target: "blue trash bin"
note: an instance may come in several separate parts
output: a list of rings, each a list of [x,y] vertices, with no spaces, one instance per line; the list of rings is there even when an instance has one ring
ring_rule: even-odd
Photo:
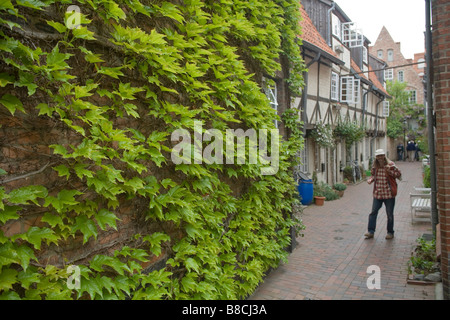
[[[313,201],[313,183],[312,179],[306,180],[302,179],[299,184],[297,188],[299,193],[301,197],[301,203],[304,205],[310,205]]]

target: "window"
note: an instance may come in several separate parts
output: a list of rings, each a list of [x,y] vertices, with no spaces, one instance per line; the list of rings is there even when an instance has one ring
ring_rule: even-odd
[[[385,80],[393,80],[394,78],[393,74],[393,70],[392,68],[390,69],[385,69],[384,72],[384,76]]]
[[[416,91],[414,90],[410,90],[408,91],[410,94],[409,99],[409,103],[411,104],[415,104],[417,102]]]
[[[331,94],[330,96],[331,100],[338,101],[339,99],[339,77],[337,73],[333,72],[332,71],[331,78]]]
[[[266,95],[269,100],[271,107],[275,110],[275,114],[278,114],[278,108],[277,95],[277,91],[276,84],[272,85],[269,85],[267,82],[263,81],[265,82],[264,87],[264,91]],[[276,128],[278,128],[278,122],[276,119],[274,122]]]
[[[418,67],[420,69],[424,69],[425,67],[425,60],[422,58],[421,58],[417,61],[419,62]]]
[[[400,82],[404,82],[404,71],[399,71],[398,74],[398,81]]]
[[[362,34],[361,30],[357,29],[355,24],[352,22],[342,23],[342,42],[350,48],[353,48],[363,46],[364,40],[363,34]]]
[[[368,62],[368,52],[367,47],[363,46],[362,48],[363,62],[367,64]]]
[[[359,103],[360,95],[360,80],[350,76],[346,76],[348,77],[342,77],[341,80],[341,101],[344,102],[348,103],[355,104]]]
[[[394,53],[392,49],[389,49],[387,52],[387,60],[389,61],[393,61],[394,59]]]
[[[339,18],[336,15],[332,14],[332,34],[338,38],[339,39],[341,39],[341,22]]]
[[[382,115],[383,117],[387,117],[389,116],[390,102],[388,101],[384,101],[383,104],[383,110]]]
[[[383,59],[383,50],[378,50],[377,53],[377,55],[379,59]]]
[[[307,142],[306,140],[303,147],[300,151],[300,158],[299,171],[301,172],[308,173],[309,171],[309,164],[308,166],[309,160],[308,162],[309,147]]]

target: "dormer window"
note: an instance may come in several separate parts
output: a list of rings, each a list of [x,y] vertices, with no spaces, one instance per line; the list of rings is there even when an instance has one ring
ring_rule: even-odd
[[[360,29],[357,29],[356,24],[353,22],[347,22],[342,24],[342,42],[350,48],[360,47],[363,46],[364,42],[364,37]]]
[[[341,39],[341,22],[339,18],[336,15],[332,14],[332,34],[335,36],[339,39]]]

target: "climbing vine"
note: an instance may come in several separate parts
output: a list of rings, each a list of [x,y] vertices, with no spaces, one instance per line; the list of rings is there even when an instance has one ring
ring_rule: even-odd
[[[273,175],[261,175],[262,163],[238,165],[199,164],[174,164],[169,156],[173,146],[170,135],[177,129],[192,130],[194,121],[200,121],[206,127],[219,129],[236,128],[272,129],[276,116],[261,88],[263,75],[274,76],[280,69],[280,55],[289,62],[291,72],[288,81],[293,94],[302,86],[303,63],[299,52],[298,1],[284,0],[261,1],[139,0],[6,0],[0,2],[0,91],[1,145],[10,146],[15,138],[8,133],[13,128],[38,133],[42,149],[30,153],[30,161],[42,164],[35,172],[22,175],[7,165],[15,160],[2,155],[0,174],[0,299],[235,299],[245,297],[253,291],[267,270],[286,258],[290,228],[295,224],[290,217],[292,205],[297,201],[295,186],[290,173],[291,159],[301,145],[300,136],[280,143],[279,171]],[[26,227],[12,232],[17,222],[24,222]],[[131,231],[125,227],[131,223],[136,227]],[[66,10],[73,4],[79,11]],[[33,217],[33,224],[25,224]]]

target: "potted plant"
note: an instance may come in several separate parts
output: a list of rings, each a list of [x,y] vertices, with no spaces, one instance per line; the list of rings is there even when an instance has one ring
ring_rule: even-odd
[[[321,206],[323,205],[326,198],[325,195],[325,191],[322,183],[319,183],[314,185],[313,194],[315,202],[316,205]]]
[[[336,183],[333,187],[337,192],[339,195],[339,197],[343,197],[344,193],[345,189],[346,191],[347,186],[345,184],[341,183]]]

